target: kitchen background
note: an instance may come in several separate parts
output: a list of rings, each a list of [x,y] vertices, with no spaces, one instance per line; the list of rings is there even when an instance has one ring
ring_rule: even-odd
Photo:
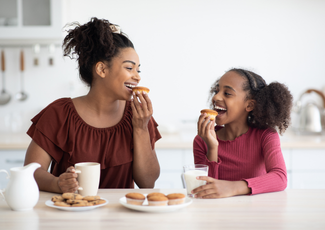
[[[311,88],[325,92],[325,0],[227,0],[169,0],[159,1],[139,0],[135,1],[129,0],[110,1],[106,0],[0,0],[0,49],[5,53],[6,65],[4,74],[6,91],[11,94],[11,99],[6,105],[0,105],[0,168],[8,168],[21,164],[29,140],[25,133],[30,125],[30,119],[51,102],[62,97],[73,97],[85,94],[88,89],[79,79],[76,62],[62,56],[61,44],[65,34],[62,29],[65,24],[77,21],[82,24],[87,22],[92,17],[104,18],[120,26],[133,42],[140,57],[141,67],[141,85],[151,88],[150,95],[154,108],[154,115],[164,139],[157,142],[157,153],[161,164],[162,172],[156,187],[182,187],[179,175],[183,165],[193,161],[191,146],[191,142],[195,135],[197,118],[201,109],[208,107],[208,94],[211,84],[226,71],[233,67],[241,67],[254,71],[264,77],[267,82],[277,81],[287,84],[296,101],[305,90]],[[320,163],[325,161],[325,135],[298,136],[289,130],[283,137],[283,150],[288,168],[289,188],[325,188],[325,167]],[[25,66],[23,73],[24,91],[29,95],[25,101],[16,101],[15,96],[20,90],[20,51],[24,50]],[[321,106],[322,102],[318,95],[312,94],[304,97],[304,100],[313,100]],[[4,176],[0,175],[0,187],[5,184]]]

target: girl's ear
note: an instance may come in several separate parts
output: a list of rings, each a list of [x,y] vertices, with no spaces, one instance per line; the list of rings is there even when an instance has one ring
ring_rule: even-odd
[[[247,101],[246,111],[249,112],[253,110],[255,106],[256,102],[256,101],[252,99]]]
[[[96,74],[102,78],[105,78],[109,70],[107,67],[107,65],[106,65],[102,62],[97,62],[95,66],[95,70]]]

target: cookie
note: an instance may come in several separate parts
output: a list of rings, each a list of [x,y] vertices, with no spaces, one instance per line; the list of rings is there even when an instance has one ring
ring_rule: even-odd
[[[147,199],[151,197],[152,196],[161,196],[166,197],[166,195],[162,193],[154,192],[153,193],[149,193],[147,196]]]
[[[65,201],[67,202],[65,203],[72,204],[86,204],[89,202],[85,200],[75,200],[69,199]]]
[[[145,196],[143,194],[139,193],[129,193],[124,196],[131,199],[141,200],[145,200]]]
[[[83,200],[92,201],[99,200],[100,198],[100,196],[85,196],[84,198],[83,196]]]
[[[186,195],[185,197],[185,194],[181,193],[171,193],[173,194],[168,194],[167,197],[169,201],[168,200],[168,205],[176,205],[184,203]]]
[[[54,202],[54,205],[58,206],[67,207],[71,207],[71,205],[65,202],[61,202],[57,201],[58,202]]]
[[[58,202],[56,201],[61,202],[65,201],[65,199],[61,196],[53,196],[51,199],[52,202]]]
[[[207,109],[203,109],[202,111],[201,109],[201,114],[205,113],[210,116],[210,119],[211,121],[215,120],[215,119],[218,114],[218,112],[214,110]]]
[[[89,201],[88,203],[93,205],[97,205],[105,203],[106,201],[102,199],[97,199],[99,200]]]
[[[126,199],[128,204],[138,205],[142,205],[145,199],[145,196],[143,194],[139,193],[129,193],[125,195]]]
[[[150,90],[148,88],[140,86],[136,86],[132,88],[132,91],[136,93],[139,92],[140,93],[144,92],[149,93]]]
[[[151,206],[166,206],[168,203],[168,198],[165,196],[157,195],[159,196],[150,196],[148,199],[148,205]]]
[[[79,200],[83,199],[83,196],[79,195],[81,194],[71,193],[63,193],[62,196],[64,199]]]
[[[92,204],[91,204],[87,202],[88,203],[76,203],[71,205],[71,207],[79,207],[92,206]]]

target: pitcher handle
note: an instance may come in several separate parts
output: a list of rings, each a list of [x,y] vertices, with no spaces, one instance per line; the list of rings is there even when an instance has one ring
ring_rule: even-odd
[[[1,171],[0,169],[0,172],[5,172],[7,175],[7,179],[11,178],[10,177],[9,174],[6,170],[2,169]],[[0,189],[0,193],[3,198],[4,200],[5,198],[3,192],[6,190],[4,189]]]

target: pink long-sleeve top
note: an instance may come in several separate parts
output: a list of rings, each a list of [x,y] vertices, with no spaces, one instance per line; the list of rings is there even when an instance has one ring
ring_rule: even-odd
[[[248,131],[244,134],[231,141],[225,141],[218,139],[219,144],[218,151],[218,162],[210,161],[207,157],[207,146],[203,139],[197,135],[194,140],[193,144],[194,158],[195,164],[204,164],[209,166],[209,176],[216,179],[234,181],[243,180],[247,182],[252,194],[256,194],[270,192],[281,191],[285,189],[287,185],[287,177],[286,168],[280,145],[280,139],[278,133],[270,129],[262,130],[250,127]],[[216,125],[216,130],[223,128]]]

